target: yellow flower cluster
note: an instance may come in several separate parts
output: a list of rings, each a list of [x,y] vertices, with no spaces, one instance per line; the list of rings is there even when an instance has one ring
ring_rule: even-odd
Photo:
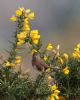
[[[67,53],[64,53],[63,56],[64,60],[68,60],[69,57]]]
[[[80,49],[80,43],[78,43],[77,46],[78,49]]]
[[[80,43],[78,44],[77,45],[75,49],[74,47],[74,52],[72,53],[72,57],[75,58],[79,58],[80,56]]]
[[[21,58],[23,57],[19,56],[17,56],[15,57],[16,61],[15,59],[15,64],[20,64],[21,62]]]
[[[12,66],[11,65],[9,61],[6,61],[6,62],[5,66],[8,67]]]
[[[31,12],[30,9],[26,9],[28,10],[24,11],[25,18],[24,19],[23,26],[23,30],[27,32],[31,30],[30,29],[29,20],[33,20],[35,15],[34,16],[34,12]]]
[[[79,52],[75,51],[72,53],[72,57],[75,58],[79,58],[80,56]]]
[[[51,85],[51,91],[54,93],[52,94],[48,97],[48,100],[59,100],[59,94],[60,92],[57,88],[56,84],[55,83],[52,87]]]
[[[26,18],[27,16],[27,18],[32,20],[33,18],[34,20],[34,12],[31,12],[30,9],[25,10],[23,7],[22,8],[18,8],[15,13],[16,13],[16,16],[13,15],[10,19],[12,20],[10,21],[14,21],[13,22],[17,20],[17,17],[21,16],[24,12],[25,16]]]
[[[38,44],[39,42],[40,36],[38,30],[32,30],[30,33],[30,37],[32,41],[33,44]]]
[[[45,54],[43,59],[45,60],[43,61],[46,61],[48,60],[48,58]]]
[[[32,12],[28,14],[28,18],[32,20],[34,19],[34,12]]]
[[[11,19],[11,21],[15,22],[17,19],[17,17],[21,16],[24,9],[25,8],[20,8],[18,9],[17,9],[15,13],[16,13],[16,16],[13,15],[10,19]]]
[[[7,68],[11,67],[9,68],[14,68],[15,66],[15,64],[13,63],[8,62],[10,61],[6,61],[5,65]]]
[[[17,65],[21,63],[21,58],[23,57],[19,56],[16,56],[15,59],[15,61],[10,63],[9,61],[6,61],[5,65],[7,68],[11,67],[9,68],[13,68]]]
[[[23,44],[24,42],[25,44],[25,38],[27,37],[27,33],[26,32],[22,32],[18,34],[17,33],[17,38],[18,40],[17,45],[19,46]]]
[[[17,19],[17,17],[13,15],[10,19],[11,19],[11,21],[15,22]]]
[[[46,49],[48,50],[52,50],[53,48],[52,44],[50,43],[48,44]]]
[[[29,20],[33,20],[34,18],[34,12],[31,12],[30,9],[25,10],[24,8],[18,8],[15,13],[16,13],[16,16],[12,16],[10,19],[12,20],[10,21],[15,21],[19,18],[17,17],[24,16],[23,21],[21,24],[24,25],[22,27],[22,31],[19,33],[17,35],[18,40],[17,45],[19,46],[23,44],[24,44],[25,40],[25,39],[27,36],[27,34],[30,30]],[[36,38],[33,42],[36,43],[38,42]],[[34,32],[33,30],[32,32]]]
[[[63,69],[63,73],[66,75],[68,75],[70,71],[69,72],[69,67],[67,66]]]
[[[16,12],[16,16],[21,16],[24,10],[23,6],[22,8],[17,9]]]
[[[58,57],[58,61],[62,64],[64,64],[64,62],[66,59],[67,61],[69,57],[67,53],[64,53],[62,57]]]

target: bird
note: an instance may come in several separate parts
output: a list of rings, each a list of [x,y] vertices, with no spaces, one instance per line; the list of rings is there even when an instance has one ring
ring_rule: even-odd
[[[44,71],[49,68],[48,64],[42,59],[39,52],[34,52],[32,56],[32,64],[33,68],[35,65],[37,69],[39,71]]]

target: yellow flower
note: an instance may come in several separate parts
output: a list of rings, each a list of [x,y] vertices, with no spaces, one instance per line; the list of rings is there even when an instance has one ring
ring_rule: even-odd
[[[69,67],[68,66],[63,69],[63,73],[66,75],[68,75],[70,71],[69,72]]]
[[[80,42],[78,45],[77,43],[77,48],[79,48],[80,50]]]
[[[60,92],[57,88],[52,95],[51,93],[51,97],[54,97],[56,99],[54,100],[59,100],[59,96],[58,96]]]
[[[48,80],[52,81],[54,79],[50,76],[48,76]]]
[[[11,65],[9,61],[7,61],[5,65],[6,67],[10,67],[10,65]]]
[[[55,83],[52,87],[51,85],[51,89],[52,91],[57,89],[57,87]]]
[[[37,34],[37,36],[39,32],[37,31],[39,30],[32,30],[30,34],[30,37],[32,37],[32,35]]]
[[[24,11],[24,8],[22,7],[19,8],[20,11]]]
[[[63,56],[66,61],[68,58],[68,54],[66,53],[64,53]]]
[[[79,52],[75,51],[72,53],[72,57],[75,58],[76,58],[80,57],[80,56]]]
[[[34,12],[32,12],[28,14],[28,18],[32,20],[33,18],[34,20],[35,14],[34,16]]]
[[[57,88],[56,84],[55,83],[52,87],[51,85],[51,91],[53,91],[53,92],[48,98],[48,100],[59,100],[59,96],[58,96],[60,92]]]
[[[80,51],[79,48],[74,48],[74,51],[79,52]]]
[[[51,100],[51,95],[50,97],[49,95],[47,100]]]
[[[16,9],[16,16],[21,16],[22,14],[22,9],[18,9],[17,11]]]
[[[24,24],[23,30],[26,31],[30,31],[30,25],[25,23]]]
[[[18,46],[20,46],[24,43],[26,42],[23,40],[19,40],[17,43]]]
[[[33,40],[33,42],[32,40],[33,44],[38,44],[40,42],[37,40]]]
[[[51,100],[59,100],[59,98],[58,94],[53,93],[52,95],[51,93]]]
[[[48,58],[47,56],[43,56],[45,57],[43,58],[45,61],[49,59]]]
[[[18,19],[14,16],[13,16],[9,19],[14,22]]]
[[[39,34],[38,30],[32,30],[30,33],[30,37],[32,40],[37,39],[41,38],[39,37],[41,36],[37,34]]]
[[[28,18],[25,18],[24,20],[24,24],[29,24]]]
[[[17,61],[18,60],[22,58],[21,56],[16,56]]]
[[[32,10],[28,9],[24,12],[28,14],[29,12],[30,14],[30,11]]]
[[[17,42],[17,45],[20,46],[23,44],[21,42]]]
[[[65,63],[64,62],[62,58],[60,56],[58,59],[61,64]]]
[[[47,46],[46,50],[47,48],[47,50],[51,50],[53,47],[51,43],[50,42]]]
[[[57,88],[54,92],[54,94],[58,95],[60,92]]]
[[[22,32],[19,34],[17,34],[17,38],[22,40],[26,38],[27,34],[26,32]]]
[[[50,100],[54,100],[56,99],[52,96]]]
[[[48,100],[54,100],[56,99],[52,96],[48,96]]]
[[[53,100],[59,100],[59,98],[58,94],[53,93],[51,96],[51,98],[56,98]]]
[[[51,69],[49,67],[47,70],[46,68],[46,72],[50,72]]]
[[[40,39],[40,35],[33,34],[35,35],[32,36],[32,40]]]
[[[55,99],[58,100],[60,99],[58,95],[55,95]]]
[[[15,64],[17,64],[21,63],[21,62],[20,58],[19,60],[15,60]]]
[[[38,44],[40,37],[41,36],[37,34],[39,33],[38,30],[32,30],[30,33],[30,38],[32,39],[32,43],[37,44]]]
[[[32,50],[32,55],[36,52],[38,51],[35,49]]]

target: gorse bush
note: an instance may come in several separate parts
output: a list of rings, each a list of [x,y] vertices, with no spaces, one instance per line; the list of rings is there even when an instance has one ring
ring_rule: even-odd
[[[19,8],[16,10],[16,14],[9,19],[14,22],[15,22],[16,27],[14,35],[14,42],[10,41],[10,42],[12,45],[12,47],[10,51],[8,51],[9,55],[9,57],[5,59],[1,58],[2,61],[0,65],[0,100],[43,100],[79,100],[80,92],[80,44],[78,44],[71,55],[66,54],[68,53],[61,54],[59,48],[60,50],[60,46],[58,44],[56,48],[55,46],[50,43],[46,45],[44,49],[42,49],[42,43],[40,35],[38,30],[36,29],[32,29],[30,25],[31,20],[33,20],[35,16],[34,12],[31,12],[30,9],[25,10],[24,8]],[[23,49],[28,49],[30,54],[32,55],[32,65],[36,67],[36,69],[40,71],[40,72],[35,80],[32,80],[28,71],[24,72],[22,72],[22,68],[21,64],[22,60],[21,51]],[[16,67],[18,67],[18,71],[16,71]]]

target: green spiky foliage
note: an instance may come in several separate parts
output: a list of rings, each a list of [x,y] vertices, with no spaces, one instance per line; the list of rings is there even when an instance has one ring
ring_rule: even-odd
[[[65,97],[66,99],[67,100],[79,100],[79,98],[78,98],[80,95],[80,64],[79,59],[75,59],[71,57],[67,60],[69,61],[65,61],[63,65],[59,67],[63,67],[62,68],[61,70],[56,72],[55,75],[59,88],[60,92],[61,90],[61,95]],[[68,75],[66,75],[63,73],[63,69],[65,66],[68,66],[70,71]]]
[[[52,94],[49,92],[51,92],[49,87],[48,85],[47,76],[46,78],[46,73],[43,73],[39,74],[36,80],[31,80],[31,78],[29,74],[22,74],[21,69],[19,71],[15,72],[13,68],[11,66],[7,67],[4,66],[6,65],[2,65],[1,67],[0,65],[0,100],[36,100],[40,99],[42,100],[46,100],[49,95]],[[14,37],[14,42],[9,41],[12,45],[11,51],[8,51],[9,55],[8,59],[6,60],[9,61],[11,64],[14,60],[15,62],[15,58],[18,52],[16,52],[16,49],[19,49],[23,47],[18,47],[17,44],[18,41],[17,36],[18,33],[22,32],[23,28],[23,21],[25,17],[23,12],[22,15],[17,18],[16,25],[17,25],[16,32],[14,34],[13,39]],[[36,49],[39,50],[42,45],[40,41],[39,44],[35,45],[31,45],[31,49],[30,47],[31,51],[32,49]],[[30,40],[28,36],[25,40],[25,42],[29,42]]]
[[[12,73],[10,70],[8,76],[9,77],[2,77],[0,80],[0,100],[5,100],[6,97],[6,100],[10,100],[12,97],[12,100],[38,100],[38,98],[41,98],[41,100],[46,100],[49,95],[51,94],[50,87],[49,88],[48,83],[46,75],[47,75],[46,73],[42,73],[38,75],[37,79],[35,81],[31,80],[29,75],[28,74],[24,76],[24,75],[17,73]],[[4,75],[5,74],[5,70],[3,70]]]

